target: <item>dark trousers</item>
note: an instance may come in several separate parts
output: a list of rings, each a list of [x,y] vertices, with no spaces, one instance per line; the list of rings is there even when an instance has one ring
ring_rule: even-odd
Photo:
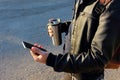
[[[104,80],[104,69],[103,71],[91,73],[86,73],[76,74],[64,73],[64,77],[61,79],[59,80]]]

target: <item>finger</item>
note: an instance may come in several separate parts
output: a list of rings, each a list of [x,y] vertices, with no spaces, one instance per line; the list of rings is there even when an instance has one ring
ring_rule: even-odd
[[[41,45],[38,45],[39,48],[45,48]]]
[[[53,36],[53,32],[48,32],[48,34],[51,38]]]
[[[43,46],[41,45],[37,45],[39,44],[35,43],[34,46],[39,48],[43,48]]]
[[[39,58],[37,57],[40,55],[37,55],[30,50],[30,52],[34,60],[34,61],[39,62]]]
[[[34,58],[38,56],[34,53],[34,52],[30,50],[30,52],[33,57]]]
[[[52,30],[52,26],[48,26],[48,30]]]
[[[32,46],[31,51],[37,55],[40,55],[41,53],[39,49],[35,47],[33,47]]]
[[[32,56],[34,59],[38,57],[34,52],[30,50],[30,52]]]
[[[48,34],[51,38],[53,35],[52,31],[51,33],[48,33]]]
[[[53,32],[49,32],[49,36],[52,37],[53,36]]]
[[[53,30],[48,30],[49,33],[53,33]]]
[[[37,45],[39,44],[35,43],[34,46],[39,48],[43,48],[43,46],[41,45]]]
[[[35,43],[34,46],[38,46],[38,43]]]
[[[48,30],[49,35],[51,33],[53,33],[53,31],[50,27]]]

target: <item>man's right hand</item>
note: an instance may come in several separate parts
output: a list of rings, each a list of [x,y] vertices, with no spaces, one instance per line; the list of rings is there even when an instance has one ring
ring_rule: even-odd
[[[30,51],[30,52],[32,56],[35,61],[41,63],[46,64],[49,53],[47,52],[42,51],[38,48],[36,48],[38,47],[42,47],[41,46],[37,44],[33,44],[35,45],[32,47]],[[34,47],[35,46],[37,46],[37,47]]]

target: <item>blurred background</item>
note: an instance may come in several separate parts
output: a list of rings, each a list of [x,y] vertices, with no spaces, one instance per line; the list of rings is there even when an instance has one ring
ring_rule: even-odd
[[[45,65],[43,65],[39,63],[34,62],[34,61],[29,52],[29,50],[23,48],[22,44],[20,43],[23,41],[27,41],[33,43],[38,43],[42,45],[48,50],[54,53],[55,54],[61,53],[62,51],[62,45],[58,47],[53,46],[50,38],[47,33],[47,27],[48,19],[53,18],[61,18],[62,21],[70,20],[72,16],[72,10],[74,2],[74,0],[0,0],[0,80],[59,80],[63,74],[64,73],[58,73],[53,71],[53,69]],[[118,69],[116,70],[106,70],[105,73],[106,77],[105,75],[106,80],[120,80],[120,79],[118,79],[120,75],[120,70]]]

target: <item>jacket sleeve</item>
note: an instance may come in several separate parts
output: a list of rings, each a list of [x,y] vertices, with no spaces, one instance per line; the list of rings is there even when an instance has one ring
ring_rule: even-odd
[[[69,53],[64,54],[63,56],[62,54],[56,55],[52,55],[54,54],[50,53],[47,60],[47,65],[53,67],[55,71],[62,72],[69,72],[74,73],[78,72],[80,73],[87,72],[91,72],[91,71],[103,69],[107,63],[111,60],[112,57],[116,47],[120,44],[120,36],[119,38],[120,32],[120,14],[120,4],[119,0],[113,0],[109,6],[105,11],[100,17],[100,22],[97,30],[91,44],[91,48],[86,51],[88,52],[82,52],[80,53],[76,56],[72,55]]]

